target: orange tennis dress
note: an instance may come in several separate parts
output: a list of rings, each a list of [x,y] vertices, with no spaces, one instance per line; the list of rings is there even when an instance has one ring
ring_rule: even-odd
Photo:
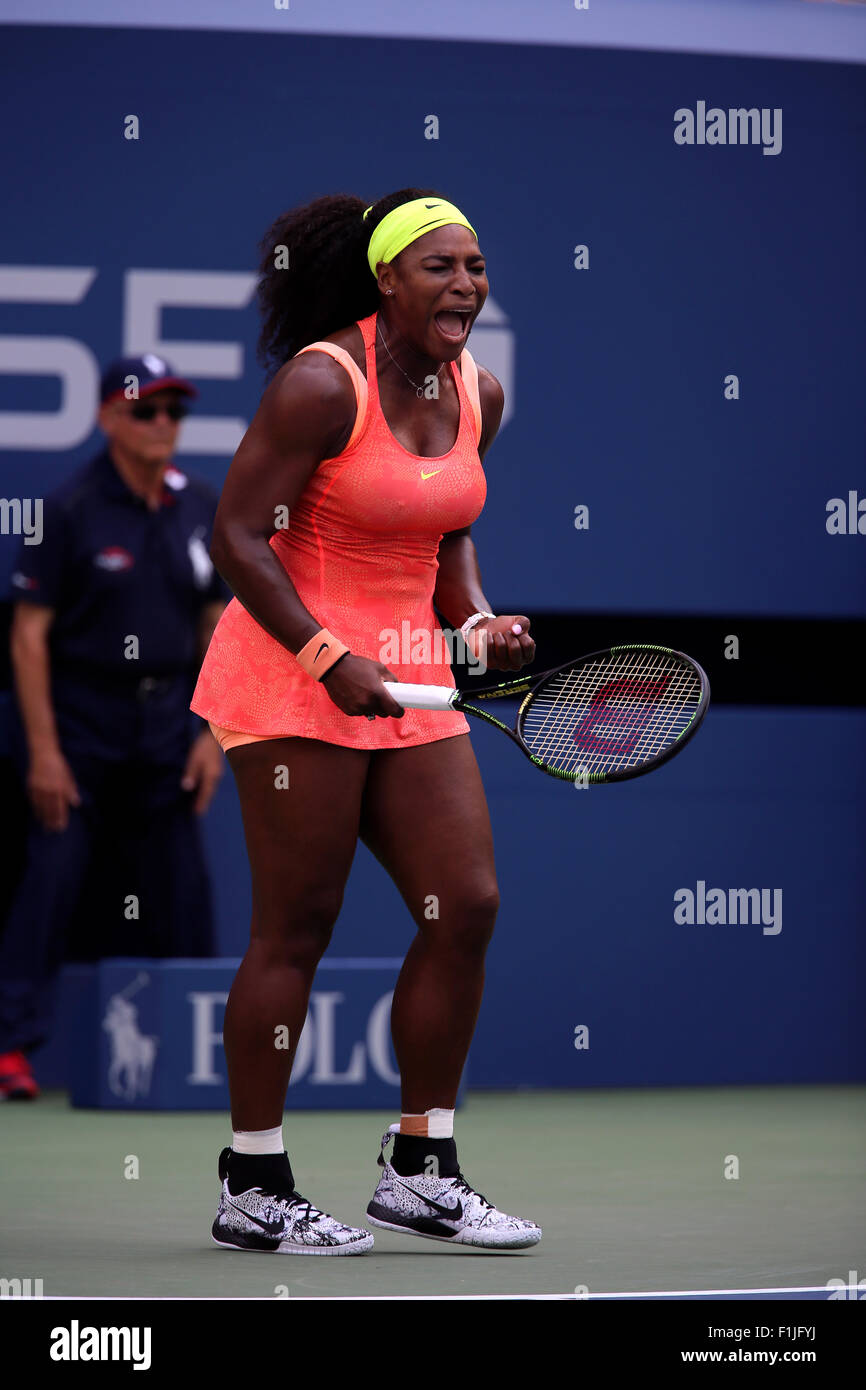
[[[432,607],[442,535],[469,525],[481,514],[486,497],[486,481],[478,451],[482,426],[475,363],[465,348],[460,359],[463,374],[450,363],[460,402],[460,420],[456,442],[448,453],[435,459],[412,454],[397,441],[387,425],[379,401],[375,361],[376,313],[358,322],[365,345],[366,379],[348,353],[331,343],[315,342],[300,351],[325,350],[345,367],[352,379],[358,404],[355,427],[343,453],[320,463],[290,515],[288,526],[277,530],[269,541],[309,613],[355,654],[384,662],[399,681],[454,686],[450,648]],[[468,720],[457,711],[406,710],[402,719],[345,715],[331,700],[325,685],[308,676],[295,659],[234,597],[213,632],[190,707],[220,729],[262,737],[298,736],[371,751],[416,745],[469,732]]]

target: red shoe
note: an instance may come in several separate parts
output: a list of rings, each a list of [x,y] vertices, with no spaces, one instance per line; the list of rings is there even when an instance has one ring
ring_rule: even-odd
[[[25,1054],[19,1051],[0,1054],[0,1099],[34,1099],[41,1093],[37,1084]]]

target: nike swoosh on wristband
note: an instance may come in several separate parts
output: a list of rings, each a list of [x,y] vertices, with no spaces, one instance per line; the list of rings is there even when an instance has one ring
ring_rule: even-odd
[[[267,1221],[260,1218],[231,1202],[227,1204],[251,1221],[258,1225],[267,1233],[271,1235],[283,1234],[285,1228],[285,1221],[283,1217],[275,1221]]]
[[[323,650],[328,650],[328,644],[326,643],[321,645],[316,654],[314,658],[314,662],[317,661],[319,656]]]
[[[417,1192],[406,1184],[401,1182],[399,1185],[426,1204],[442,1215],[454,1219],[459,1219],[463,1214],[463,1209],[462,1204],[458,1201],[455,1207],[447,1207],[437,1202],[433,1199]]]

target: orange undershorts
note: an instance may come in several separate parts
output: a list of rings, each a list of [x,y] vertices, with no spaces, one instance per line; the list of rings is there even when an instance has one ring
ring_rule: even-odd
[[[209,721],[209,727],[224,753],[237,746],[278,737],[280,735],[258,735],[228,730]]]

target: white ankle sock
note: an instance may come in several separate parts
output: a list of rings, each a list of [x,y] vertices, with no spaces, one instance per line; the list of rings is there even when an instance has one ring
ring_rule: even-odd
[[[282,1124],[273,1129],[258,1131],[232,1131],[232,1152],[246,1154],[281,1154],[285,1147],[282,1130]]]

